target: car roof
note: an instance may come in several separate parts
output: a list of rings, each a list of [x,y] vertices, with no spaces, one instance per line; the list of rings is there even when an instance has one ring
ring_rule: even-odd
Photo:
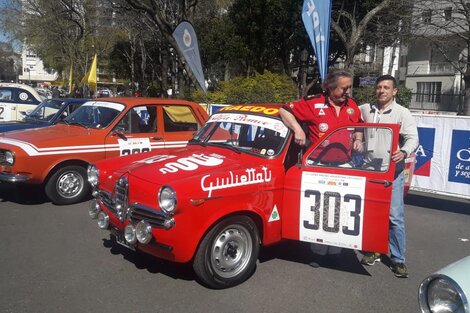
[[[199,105],[198,103],[185,100],[177,99],[169,99],[149,97],[103,97],[105,98],[89,99],[89,101],[109,102],[118,103],[134,106],[137,105],[152,104],[175,105]]]
[[[1,87],[14,88],[23,89],[29,92],[35,97],[40,100],[43,98],[39,95],[39,94],[34,88],[30,86],[25,84],[15,83],[0,83],[0,89]]]

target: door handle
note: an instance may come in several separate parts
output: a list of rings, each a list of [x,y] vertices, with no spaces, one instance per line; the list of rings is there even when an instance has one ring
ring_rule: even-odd
[[[152,140],[162,140],[165,138],[156,136],[155,137],[151,137]]]
[[[368,182],[382,184],[386,187],[390,187],[392,184],[392,182],[386,180],[376,179],[369,179]]]

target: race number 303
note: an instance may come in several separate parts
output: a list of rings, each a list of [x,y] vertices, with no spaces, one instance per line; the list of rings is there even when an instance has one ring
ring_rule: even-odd
[[[365,185],[365,178],[361,177],[319,173],[305,172],[302,175],[300,202],[300,219],[299,223],[300,235],[300,240],[356,249],[361,249],[362,242],[363,217]]]

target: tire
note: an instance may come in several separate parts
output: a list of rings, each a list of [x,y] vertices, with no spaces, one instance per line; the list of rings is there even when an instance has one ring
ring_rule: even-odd
[[[87,179],[87,174],[86,169],[80,166],[66,166],[59,169],[50,177],[45,186],[45,192],[49,199],[55,204],[62,205],[75,203],[83,201],[88,195],[91,189]]]
[[[221,221],[212,228],[206,235],[201,242],[195,256],[193,263],[193,267],[196,275],[202,284],[210,288],[217,289],[221,289],[231,287],[240,284],[249,278],[253,273],[256,268],[256,264],[259,252],[259,236],[257,227],[251,218],[244,216],[233,216]]]

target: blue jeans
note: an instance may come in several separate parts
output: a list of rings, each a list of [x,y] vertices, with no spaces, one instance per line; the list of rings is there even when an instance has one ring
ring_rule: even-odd
[[[393,263],[405,263],[406,242],[405,233],[404,208],[404,174],[402,171],[394,181],[392,187],[392,194],[390,212],[389,239],[390,258]]]

